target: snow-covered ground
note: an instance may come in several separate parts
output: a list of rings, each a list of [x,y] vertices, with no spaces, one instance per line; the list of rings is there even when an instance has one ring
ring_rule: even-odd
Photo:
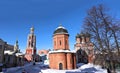
[[[80,67],[78,69],[70,70],[57,70],[51,69],[41,70],[42,73],[107,73],[107,70],[105,69],[103,69],[99,66],[98,66],[91,64],[77,64],[79,65],[76,65]]]
[[[24,65],[26,66],[17,67],[9,68],[6,70],[7,71],[2,73],[22,73],[23,69],[24,71],[25,69],[26,73],[107,73],[107,70],[106,69],[102,69],[101,66],[94,65],[89,63],[90,64],[84,64],[80,63],[82,64],[77,64],[78,69],[77,67],[77,69],[69,70],[60,70],[50,69],[47,67],[49,66],[42,63],[36,63],[36,65],[33,65],[33,63],[29,63],[29,64]]]

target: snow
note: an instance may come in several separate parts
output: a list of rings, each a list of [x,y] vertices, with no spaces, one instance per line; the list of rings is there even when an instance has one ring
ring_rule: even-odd
[[[60,26],[56,28],[56,30],[61,28],[64,29],[66,28],[61,25]]]
[[[83,63],[79,63],[78,65],[77,63],[77,68],[81,67],[81,66],[85,64]]]
[[[4,73],[20,73],[25,69],[26,72],[31,73],[107,73],[107,70],[106,69],[102,69],[101,66],[97,65],[95,65],[88,63],[90,64],[85,64],[81,63],[76,66],[79,66],[78,69],[66,70],[60,70],[50,69],[47,67],[49,66],[42,63],[38,62],[40,63],[36,63],[36,65],[33,65],[33,63],[29,63],[24,66],[20,67],[9,68],[8,67],[7,72]]]
[[[106,69],[102,69],[101,66],[94,65],[89,63],[90,64],[85,64],[81,63],[76,66],[81,66],[77,69],[69,70],[58,70],[52,69],[42,70],[41,69],[42,73],[107,73],[107,70]]]
[[[82,66],[77,69],[79,69],[83,72],[98,73],[107,73],[107,70],[106,69],[102,69],[101,66],[97,65],[95,65],[88,63],[89,64],[82,65]]]
[[[6,51],[4,51],[4,54],[10,54],[10,55],[15,53],[9,50]]]
[[[15,54],[16,56],[25,55],[23,53],[17,53]]]
[[[75,51],[63,50],[56,50],[54,51],[49,51],[49,53],[62,53],[60,52],[67,53],[75,53]]]

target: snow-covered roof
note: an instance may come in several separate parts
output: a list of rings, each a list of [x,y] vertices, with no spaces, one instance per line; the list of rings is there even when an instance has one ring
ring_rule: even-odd
[[[40,56],[45,56],[47,54],[40,54]]]
[[[16,56],[25,55],[23,53],[17,53],[15,54]]]
[[[8,51],[4,51],[4,54],[10,54],[10,55],[15,53],[13,52],[15,51],[6,50]]]
[[[57,50],[53,51],[49,51],[49,53],[75,53],[75,51],[63,50]]]
[[[65,29],[60,23],[60,26],[56,28],[56,30],[61,28],[64,29]]]

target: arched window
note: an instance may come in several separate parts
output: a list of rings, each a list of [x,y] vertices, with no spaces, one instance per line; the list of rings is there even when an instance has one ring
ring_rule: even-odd
[[[63,68],[63,64],[61,63],[59,63],[59,70],[62,70]]]

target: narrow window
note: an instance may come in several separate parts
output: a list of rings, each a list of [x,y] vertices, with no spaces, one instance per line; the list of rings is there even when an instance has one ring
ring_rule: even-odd
[[[54,45],[56,46],[56,41],[54,41]]]
[[[68,45],[67,40],[66,41],[66,45]]]
[[[41,54],[44,54],[44,52],[41,52]]]
[[[61,44],[61,39],[60,41],[60,46]]]

